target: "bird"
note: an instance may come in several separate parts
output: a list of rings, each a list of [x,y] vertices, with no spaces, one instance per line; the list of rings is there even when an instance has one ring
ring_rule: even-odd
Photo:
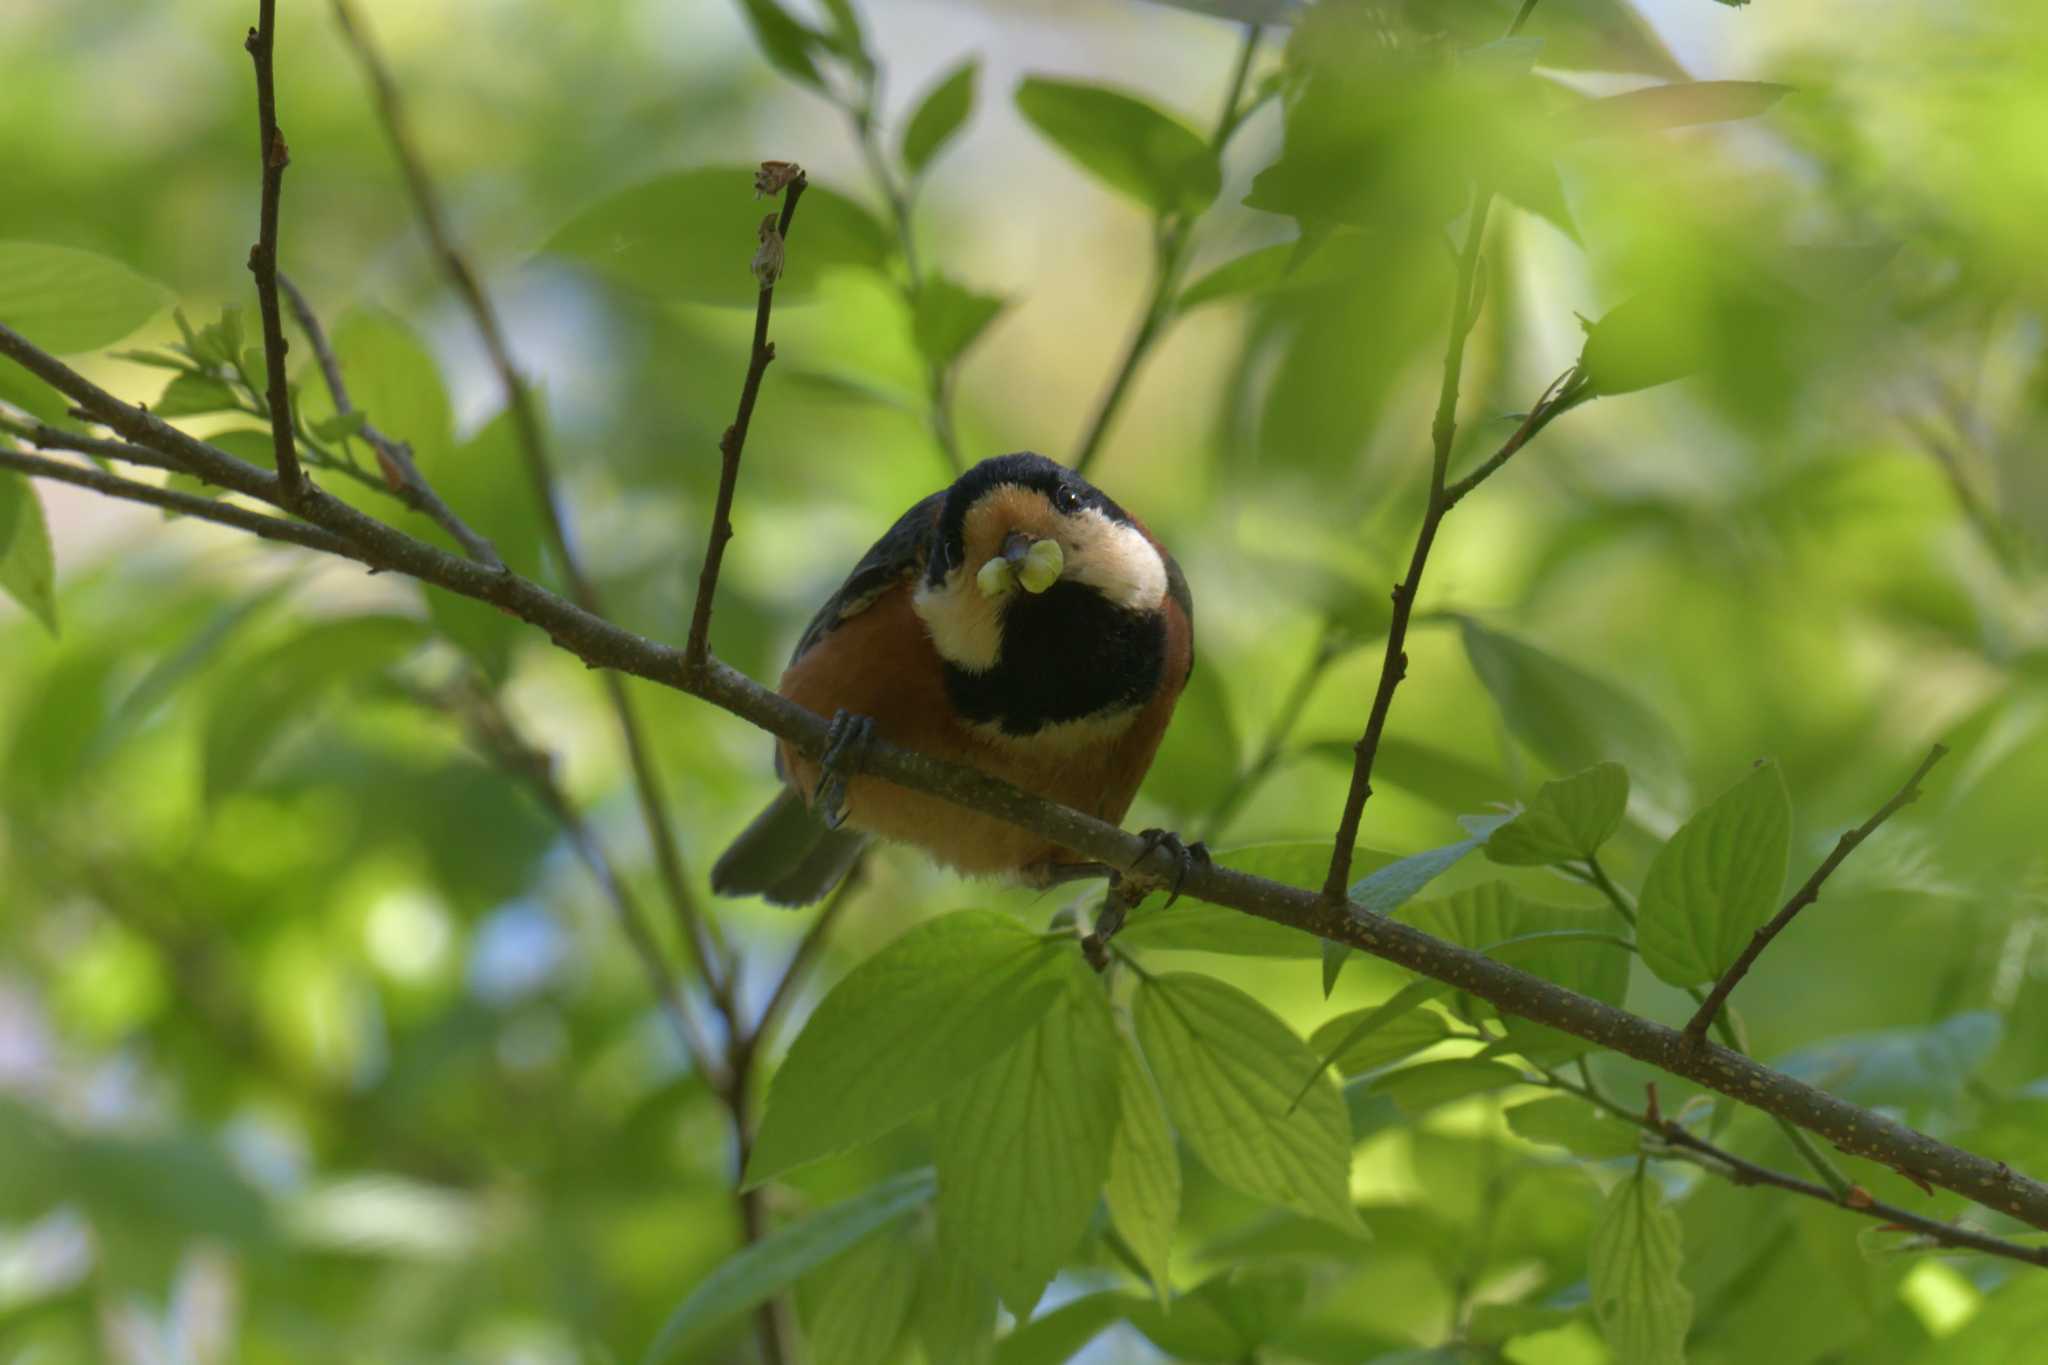
[[[1107,870],[1017,825],[838,766],[872,738],[970,766],[1112,823],[1121,822],[1154,759],[1194,663],[1193,602],[1182,568],[1144,524],[1074,470],[1026,450],[984,459],[908,509],[871,547],[803,630],[778,687],[783,696],[833,721],[823,758],[809,758],[785,740],[777,745],[776,769],[784,788],[717,859],[711,878],[714,891],[800,907],[824,898],[876,838],[916,846],[939,863],[969,876],[1009,878],[1038,888]],[[1164,831],[1145,832],[1184,858],[1190,850]]]

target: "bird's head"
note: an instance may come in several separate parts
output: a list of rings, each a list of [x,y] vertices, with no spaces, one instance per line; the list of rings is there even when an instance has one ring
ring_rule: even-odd
[[[929,559],[914,602],[942,658],[958,669],[985,674],[1004,661],[1006,638],[1029,634],[1036,646],[1062,632],[1091,632],[1101,620],[1160,612],[1169,587],[1167,559],[1128,513],[1075,472],[1038,454],[1018,453],[986,459],[960,476],[947,492]]]

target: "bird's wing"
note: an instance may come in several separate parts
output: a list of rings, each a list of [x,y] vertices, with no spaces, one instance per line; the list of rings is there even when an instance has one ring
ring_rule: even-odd
[[[943,489],[914,504],[869,549],[837,590],[829,597],[810,621],[790,657],[792,665],[840,624],[866,610],[887,591],[916,576],[923,569],[935,534],[936,523],[946,495]]]

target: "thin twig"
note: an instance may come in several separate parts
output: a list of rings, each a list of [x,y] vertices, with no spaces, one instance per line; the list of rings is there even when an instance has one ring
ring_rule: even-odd
[[[1767,946],[1803,910],[1817,899],[1826,880],[1848,856],[1898,810],[1920,798],[1920,783],[1949,750],[1937,742],[1903,787],[1863,824],[1843,834],[1829,854],[1770,921],[1758,928],[1735,961],[1723,972],[1683,1030],[1688,1038],[1701,1039],[1729,996]]]
[[[773,276],[764,277],[758,298],[749,365],[741,387],[736,417],[720,438],[721,472],[685,653],[690,669],[701,669],[708,660],[708,632],[724,550],[734,533],[730,517],[745,442],[765,372],[775,356],[775,347],[767,337],[773,302]],[[779,242],[786,243],[798,202],[808,182],[800,170],[787,184],[779,217],[773,229]]]
[[[1173,313],[1177,290],[1186,263],[1195,215],[1177,211],[1161,215],[1154,223],[1152,276],[1147,298],[1118,364],[1077,447],[1071,466],[1078,472],[1086,474],[1099,453],[1110,426],[1124,402],[1136,373]],[[1220,160],[1224,148],[1248,112],[1241,101],[1262,33],[1260,25],[1247,24],[1219,118],[1208,144],[1212,155]]]
[[[1182,894],[1355,948],[1486,1001],[1508,1014],[1559,1029],[1801,1126],[1838,1147],[2048,1230],[2048,1186],[1992,1158],[1958,1148],[1713,1043],[1695,1044],[1673,1029],[1351,904],[1215,864],[1197,864],[1186,870]],[[619,628],[516,573],[493,571],[386,524],[311,486],[297,511],[306,521],[342,539],[324,548],[493,605],[535,626],[588,665],[630,673],[696,696],[817,757],[829,743],[830,722],[711,658],[695,672],[686,668],[684,652]],[[876,739],[847,761],[854,771],[934,796],[1031,831],[1088,859],[1164,878],[1179,870],[1171,853],[1142,838],[987,774]],[[0,323],[0,351],[124,437],[177,459],[194,473],[281,506],[281,482],[114,396]]]
[[[503,567],[493,543],[469,527],[437,494],[416,465],[409,443],[387,436],[366,419],[357,429],[376,454],[386,487],[412,509],[426,515],[450,535],[469,557],[489,566]],[[277,282],[313,352],[339,417],[356,413],[339,362],[311,304],[290,277],[280,272]]]
[[[275,0],[259,0],[258,25],[248,31],[244,46],[253,59],[257,92],[261,178],[259,236],[247,259],[256,284],[264,343],[268,406],[277,469],[287,507],[296,501],[305,482],[295,447],[285,363],[286,347],[278,300],[278,234],[282,180],[290,149],[277,123],[273,65]]]
[[[555,481],[542,425],[530,390],[517,367],[494,306],[448,228],[434,184],[412,140],[398,88],[368,32],[355,15],[350,0],[332,0],[337,19],[371,81],[386,134],[403,171],[414,206],[434,252],[474,322],[503,391],[549,545],[577,604],[595,617],[604,615],[601,599],[572,548],[555,496]],[[608,671],[601,681],[619,724],[639,804],[663,887],[697,965],[722,1013],[730,1015],[733,971],[696,899],[685,874],[661,788],[637,712],[622,680]]]

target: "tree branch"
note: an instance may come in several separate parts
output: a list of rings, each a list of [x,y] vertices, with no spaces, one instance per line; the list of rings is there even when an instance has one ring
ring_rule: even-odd
[[[760,284],[749,364],[740,392],[735,420],[720,437],[721,473],[686,646],[686,667],[699,671],[708,661],[708,632],[724,550],[733,534],[730,516],[744,445],[765,373],[776,352],[767,334],[772,310],[773,285],[781,270],[781,253],[807,180],[800,168],[788,167],[788,180],[780,180],[788,163],[764,163],[756,185],[763,189],[787,185],[778,221],[763,224],[763,256],[760,260]]]
[[[1800,1125],[1837,1146],[2048,1230],[2048,1188],[2005,1164],[1950,1145],[1711,1043],[1696,1044],[1674,1030],[1341,900],[1222,867],[1197,864],[1187,871],[1182,894],[1353,947],[1482,998],[1508,1014],[1559,1029]],[[826,749],[829,722],[712,658],[693,671],[683,651],[626,631],[515,573],[494,571],[410,536],[315,488],[299,508],[300,516],[346,541],[334,551],[500,607],[546,632],[556,643],[592,666],[627,672],[699,697],[816,757]],[[858,771],[1014,823],[1087,858],[1166,879],[1180,869],[1172,854],[1150,841],[976,771],[876,740],[847,760]],[[0,324],[0,354],[14,358],[122,435],[203,470],[251,468],[106,392]],[[253,469],[245,491],[275,504],[282,497],[276,475]]]
[[[1829,854],[1785,904],[1770,920],[1755,931],[1750,941],[1707,994],[1683,1030],[1689,1038],[1700,1039],[1729,996],[1767,946],[1803,910],[1817,899],[1826,880],[1856,848],[1901,808],[1920,798],[1920,783],[1949,750],[1938,742],[1902,787],[1885,805],[1858,827],[1844,833]]]
[[[543,427],[530,390],[517,367],[494,306],[448,228],[435,187],[410,137],[400,94],[370,35],[353,11],[350,0],[332,0],[337,20],[371,81],[386,134],[401,165],[415,209],[434,252],[474,322],[505,396],[533,493],[552,550],[578,606],[595,617],[604,615],[601,599],[573,551],[554,493],[555,482]],[[735,1027],[739,1021],[732,1005],[733,969],[693,893],[683,867],[659,781],[635,706],[621,679],[607,673],[603,684],[620,728],[638,800],[663,887],[713,999]]]
[[[390,438],[365,419],[358,430],[376,454],[387,487],[409,507],[429,517],[452,537],[470,558],[495,568],[503,565],[491,541],[471,529],[433,489],[418,468],[408,443]],[[277,282],[311,348],[339,416],[346,417],[357,412],[349,394],[340,364],[309,301],[289,277],[280,272]]]
[[[296,452],[285,363],[287,344],[283,334],[278,298],[278,226],[283,173],[289,162],[289,148],[276,120],[273,64],[275,0],[259,0],[258,25],[248,31],[244,46],[253,59],[257,91],[261,180],[259,236],[247,259],[256,283],[264,342],[268,407],[276,464],[287,507],[296,502],[305,483]]]

